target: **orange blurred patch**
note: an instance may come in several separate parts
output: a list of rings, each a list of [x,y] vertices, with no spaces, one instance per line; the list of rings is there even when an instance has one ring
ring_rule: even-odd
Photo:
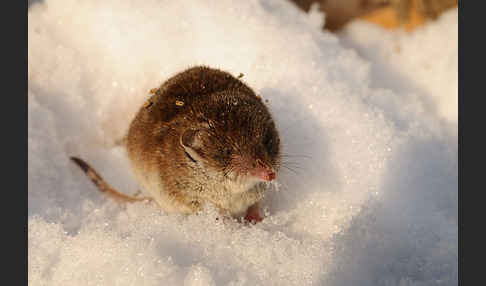
[[[412,0],[409,8],[405,15],[400,15],[400,12],[393,6],[389,5],[385,7],[374,10],[358,18],[376,24],[388,29],[394,29],[402,27],[406,30],[410,31],[418,27],[423,25],[426,21],[425,16],[419,11],[418,0]]]

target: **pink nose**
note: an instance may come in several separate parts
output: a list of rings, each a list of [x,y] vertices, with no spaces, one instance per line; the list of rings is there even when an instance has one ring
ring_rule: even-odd
[[[271,171],[264,171],[263,173],[262,171],[262,176],[263,180],[267,181],[271,181],[275,179],[276,177],[276,176],[275,172]]]

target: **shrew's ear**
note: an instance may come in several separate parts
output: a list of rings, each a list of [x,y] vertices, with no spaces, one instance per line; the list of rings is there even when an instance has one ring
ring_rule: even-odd
[[[202,131],[198,129],[186,129],[181,136],[180,140],[181,144],[183,147],[187,147],[195,149],[199,149],[202,148]]]
[[[199,162],[202,158],[202,152],[203,144],[202,137],[203,131],[198,129],[188,129],[183,132],[180,138],[180,143],[190,160],[194,162]]]

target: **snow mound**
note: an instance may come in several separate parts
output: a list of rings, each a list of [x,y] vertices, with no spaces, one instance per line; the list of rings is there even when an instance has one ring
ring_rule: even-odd
[[[343,44],[358,49],[360,54],[374,63],[372,70],[375,80],[373,85],[397,90],[417,96],[428,112],[434,114],[444,119],[456,129],[458,120],[458,10],[455,8],[443,13],[436,21],[417,29],[412,34],[400,29],[394,33],[386,32],[381,28],[363,21],[355,21],[350,24],[340,34]]]

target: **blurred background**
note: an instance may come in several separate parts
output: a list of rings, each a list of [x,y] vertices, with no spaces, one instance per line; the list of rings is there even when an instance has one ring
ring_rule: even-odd
[[[290,0],[307,13],[313,4],[318,4],[319,10],[325,13],[326,20],[323,28],[333,31],[338,30],[351,20],[355,18],[360,18],[387,28],[392,28],[403,27],[408,30],[411,30],[418,26],[423,25],[425,21],[434,20],[443,12],[458,5],[457,0]]]

